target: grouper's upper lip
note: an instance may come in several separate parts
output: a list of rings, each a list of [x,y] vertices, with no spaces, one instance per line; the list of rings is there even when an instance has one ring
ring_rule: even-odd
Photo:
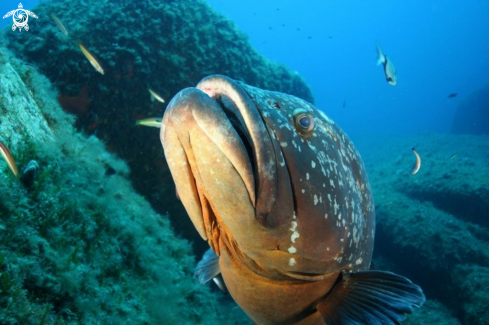
[[[242,132],[243,145],[247,146],[248,156],[253,158],[250,162],[253,166],[254,198],[255,218],[258,223],[266,228],[279,228],[288,225],[292,217],[293,209],[292,193],[289,175],[285,168],[279,168],[280,147],[277,141],[273,139],[258,109],[247,92],[254,91],[252,87],[246,89],[237,82],[227,77],[219,75],[215,75],[203,79],[196,87],[217,102],[226,114],[234,120],[235,132]]]
[[[249,144],[247,150],[252,149],[253,153],[251,162],[254,166],[255,200],[254,204],[255,210],[255,218],[263,227],[272,228],[282,225],[269,218],[270,213],[273,209],[278,197],[278,192],[277,185],[278,181],[277,170],[277,161],[274,148],[271,137],[258,110],[244,89],[235,81],[227,77],[219,75],[215,75],[203,79],[196,87],[218,102],[219,102],[224,111],[235,120],[234,126],[237,127],[236,131],[241,130],[248,140],[244,141],[244,145]]]
[[[256,179],[257,174],[256,172],[257,168],[256,164],[256,160],[254,156],[254,146],[249,132],[238,109],[232,101],[225,95],[215,98],[216,101],[223,110],[240,139],[246,149],[249,160],[253,170],[253,173]]]

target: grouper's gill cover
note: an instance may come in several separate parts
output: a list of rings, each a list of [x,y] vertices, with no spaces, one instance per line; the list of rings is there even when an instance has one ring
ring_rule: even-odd
[[[373,247],[375,215],[371,192],[363,164],[357,151],[343,131],[323,113],[305,101],[289,95],[258,89],[222,76],[211,76],[202,80],[196,87],[182,90],[169,103],[162,122],[161,139],[167,161],[181,199],[196,228],[216,254],[206,254],[198,269],[199,278],[207,280],[220,272],[231,295],[250,317],[258,324],[345,324],[362,323],[397,324],[405,318],[404,314],[423,303],[424,299],[421,289],[405,278],[388,272],[369,270]]]

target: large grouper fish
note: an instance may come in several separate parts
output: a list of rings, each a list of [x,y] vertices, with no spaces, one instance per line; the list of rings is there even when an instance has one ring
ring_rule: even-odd
[[[390,272],[375,270],[371,266],[375,227],[374,203],[365,168],[358,152],[346,134],[327,116],[308,102],[287,94],[259,89],[220,75],[214,75],[203,79],[196,87],[183,89],[170,101],[163,118],[160,136],[166,158],[180,198],[196,229],[211,247],[197,267],[197,274],[202,282],[221,276],[231,296],[256,324],[399,324],[413,308],[421,306],[425,300],[422,290],[408,279]]]

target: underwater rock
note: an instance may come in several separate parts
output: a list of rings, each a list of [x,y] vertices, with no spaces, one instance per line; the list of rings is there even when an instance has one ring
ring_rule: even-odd
[[[36,178],[39,167],[38,163],[34,160],[31,160],[28,164],[24,170],[22,175],[21,178],[22,183],[28,188],[29,188],[33,185],[35,178]]]
[[[489,267],[489,225],[486,220],[487,212],[487,198],[485,193],[489,192],[489,169],[487,165],[489,136],[475,136],[431,135],[408,137],[363,138],[355,143],[362,154],[373,190],[376,205],[377,227],[374,260],[379,255],[397,265],[396,272],[408,276],[422,287],[428,298],[438,300],[463,324],[487,324],[487,300],[480,298],[487,294],[487,279],[484,275]],[[410,149],[414,145],[421,156],[422,161],[421,168],[416,175],[409,175],[415,159]],[[476,290],[480,299],[468,299]],[[481,270],[480,274],[476,276],[472,269]],[[480,321],[474,318],[477,314],[481,315]]]
[[[135,192],[128,179],[129,169],[126,163],[107,152],[104,144],[94,136],[87,137],[75,131],[73,117],[63,112],[56,100],[56,95],[47,79],[0,47],[0,136],[9,146],[19,166],[27,166],[27,159],[33,157],[42,168],[29,191],[18,179],[12,178],[7,167],[0,169],[0,324],[241,324],[245,316],[241,311],[218,301],[218,297],[192,279],[195,261],[190,244],[173,233],[167,216],[155,213],[147,201]],[[224,314],[207,312],[224,308]],[[107,176],[107,165],[115,171]]]
[[[459,105],[455,113],[451,130],[452,133],[459,134],[489,134],[489,85],[488,85],[468,95]]]
[[[489,228],[489,220],[487,216],[489,209],[489,165],[487,161],[489,157],[489,137],[478,137],[462,135],[454,137],[439,135],[431,135],[428,141],[429,147],[422,147],[425,145],[420,142],[420,149],[424,153],[422,169],[418,178],[400,177],[396,185],[397,190],[421,201],[430,201],[437,208],[455,216],[460,219],[484,226]]]
[[[448,325],[459,325],[461,324],[456,318],[452,316],[449,310],[442,304],[436,301],[432,300],[427,300],[423,306],[424,307],[414,311],[413,315],[409,315],[407,320],[402,325],[441,325],[439,324]]]
[[[463,319],[465,324],[478,325],[489,324],[489,309],[487,308],[489,305],[489,267],[485,267],[478,265],[471,264],[467,265],[457,265],[451,274],[453,282],[458,283],[462,289],[463,295],[459,297],[459,302],[463,305],[466,312]]]
[[[9,46],[21,57],[37,66],[55,85],[60,91],[59,100],[65,109],[78,117],[76,124],[78,128],[89,134],[95,134],[107,144],[108,149],[123,158],[130,165],[132,182],[138,191],[146,196],[160,213],[169,212],[176,231],[191,239],[198,238],[189,219],[181,216],[186,213],[175,197],[175,188],[165,161],[158,147],[158,131],[135,126],[134,121],[147,117],[162,117],[166,104],[151,100],[148,88],[152,89],[167,100],[183,88],[194,85],[205,76],[217,73],[227,75],[258,87],[288,93],[313,102],[312,92],[300,75],[261,56],[249,43],[246,35],[239,31],[233,22],[216,12],[203,0],[161,1],[106,1],[78,2],[76,6],[69,0],[43,2],[33,9],[40,22],[27,33],[6,32]],[[80,40],[98,61],[104,70],[104,76],[98,73],[80,51],[76,40]],[[69,32],[69,38],[63,33],[49,14],[55,15]]]

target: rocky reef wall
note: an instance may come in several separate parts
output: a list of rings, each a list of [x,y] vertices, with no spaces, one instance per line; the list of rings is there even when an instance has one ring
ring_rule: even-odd
[[[0,160],[0,324],[237,324],[247,320],[239,309],[229,307],[218,300],[219,295],[211,294],[208,286],[200,286],[192,277],[195,262],[190,244],[173,233],[167,215],[156,214],[148,202],[132,188],[127,164],[107,151],[104,144],[94,136],[81,135],[74,127],[75,118],[62,110],[56,99],[56,93],[48,79],[21,60],[15,59],[5,48],[0,48],[0,141],[10,149],[21,174],[30,160],[37,161],[39,168],[32,184],[28,184],[13,176],[5,162]],[[215,312],[219,307],[224,313]]]
[[[488,278],[489,272],[489,225],[487,219],[489,205],[489,136],[436,135],[431,134],[417,137],[399,137],[364,139],[356,143],[365,162],[376,204],[377,226],[374,260],[378,266],[406,276],[422,287],[429,302],[413,315],[409,324],[455,324],[480,325],[489,323],[489,312],[487,308],[489,301]],[[416,159],[410,149],[414,145],[422,158],[421,167],[416,175],[409,174]]]
[[[264,58],[251,47],[245,35],[238,30],[232,22],[210,8],[203,0],[159,1],[151,0],[81,1],[59,0],[44,2],[32,10],[39,17],[28,33],[14,33],[10,30],[5,32],[10,47],[21,58],[40,69],[59,90],[59,101],[65,110],[77,116],[76,127],[88,134],[94,134],[105,142],[109,150],[121,157],[129,164],[131,171],[130,177],[137,190],[150,200],[153,206],[161,213],[169,212],[176,230],[200,244],[201,250],[205,249],[180,203],[176,200],[173,182],[169,173],[158,138],[158,130],[134,126],[136,120],[147,117],[162,117],[166,104],[151,100],[147,88],[151,88],[168,102],[174,94],[186,87],[195,86],[200,79],[210,74],[224,74],[258,87],[292,94],[312,102],[313,98],[310,90],[302,78],[282,65],[276,64]],[[104,76],[95,71],[78,47],[76,41],[80,41],[99,62],[104,71]],[[52,19],[52,13],[67,27],[68,35],[64,35]]]

